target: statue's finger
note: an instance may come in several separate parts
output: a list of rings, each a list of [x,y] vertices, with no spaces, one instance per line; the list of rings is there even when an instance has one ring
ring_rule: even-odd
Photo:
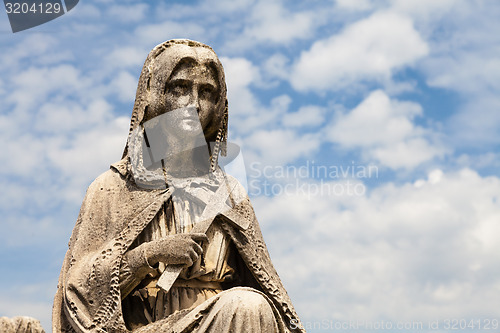
[[[208,242],[208,237],[203,233],[193,233],[192,235],[191,233],[191,237],[194,241],[199,242],[201,241]]]

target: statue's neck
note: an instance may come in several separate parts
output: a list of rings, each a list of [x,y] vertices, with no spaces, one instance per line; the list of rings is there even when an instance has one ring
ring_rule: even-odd
[[[184,151],[168,157],[169,158],[163,160],[162,166],[167,176],[178,178],[182,178],[199,177],[207,175],[210,171],[210,156],[207,146],[202,147],[198,147],[194,149]]]

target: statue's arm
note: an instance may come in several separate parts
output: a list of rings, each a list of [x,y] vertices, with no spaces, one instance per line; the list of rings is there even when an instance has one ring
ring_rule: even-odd
[[[234,207],[231,211],[224,215],[234,221],[240,220],[239,225],[247,224],[250,226],[244,229],[234,228],[234,223],[222,223],[223,228],[231,237],[236,246],[240,255],[250,271],[263,290],[273,301],[282,314],[290,332],[304,332],[299,318],[276,270],[272,262],[259,225],[249,198],[247,198]]]
[[[120,284],[121,298],[123,299],[149,274],[154,274],[157,270],[148,263],[146,252],[146,248],[144,244],[126,252],[122,259],[120,270]]]
[[[168,236],[161,239],[146,242],[133,249],[127,251],[122,258],[122,264],[120,270],[120,286],[122,299],[126,297],[148,274],[156,274],[156,266],[161,262],[167,265],[171,264],[191,266],[196,261],[203,251],[200,242],[208,242],[207,235],[200,233],[189,233],[187,234],[177,234]]]
[[[90,332],[100,318],[105,318],[108,313],[115,312],[117,307],[116,300],[116,294],[119,298],[119,265],[123,252],[117,251],[116,227],[112,225],[114,221],[111,212],[115,210],[112,203],[115,198],[110,197],[105,189],[109,181],[109,173],[107,177],[100,177],[90,185],[81,207],[79,216],[71,237],[66,262],[61,273],[60,285],[61,291],[61,316],[78,332]]]

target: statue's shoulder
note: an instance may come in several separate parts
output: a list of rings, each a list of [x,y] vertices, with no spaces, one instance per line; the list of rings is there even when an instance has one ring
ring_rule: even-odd
[[[120,187],[124,187],[126,183],[126,177],[114,166],[118,163],[114,163],[108,170],[104,172],[95,179],[90,185],[87,192],[107,190],[115,189]]]

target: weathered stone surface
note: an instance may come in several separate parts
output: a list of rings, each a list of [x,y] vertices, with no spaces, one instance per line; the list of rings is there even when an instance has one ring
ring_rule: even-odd
[[[218,165],[219,152],[224,153],[227,139],[228,109],[224,71],[216,54],[209,46],[191,40],[172,40],[156,46],[147,57],[139,81],[127,145],[122,158],[90,185],[80,211],[62,268],[53,310],[53,333],[138,332],[204,332],[211,333],[264,332],[268,333],[303,332],[290,299],[271,261],[249,198],[241,185]],[[162,284],[162,276],[174,276],[167,279]]]
[[[4,317],[0,317],[0,332],[3,333],[45,333],[45,332],[41,325],[39,321],[33,318],[24,316],[18,316],[12,318]]]

